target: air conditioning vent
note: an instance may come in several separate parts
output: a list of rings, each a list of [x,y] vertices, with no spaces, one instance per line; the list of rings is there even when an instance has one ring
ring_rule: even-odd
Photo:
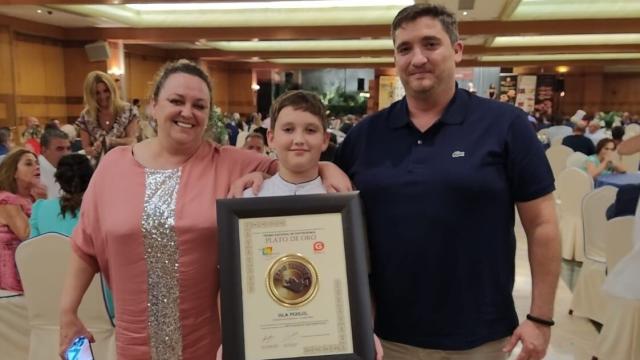
[[[459,4],[458,9],[461,10],[473,10],[475,5],[475,0],[459,0]]]

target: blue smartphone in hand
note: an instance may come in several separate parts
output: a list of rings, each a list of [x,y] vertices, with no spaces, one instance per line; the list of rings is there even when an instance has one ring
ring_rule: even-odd
[[[89,340],[83,336],[75,338],[71,344],[68,348],[66,352],[66,356],[67,360],[94,360],[92,349]]]

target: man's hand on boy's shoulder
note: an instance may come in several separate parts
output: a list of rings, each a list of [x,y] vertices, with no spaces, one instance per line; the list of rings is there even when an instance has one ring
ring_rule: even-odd
[[[336,165],[330,162],[325,162],[323,161],[319,163],[319,174],[322,180],[324,186],[328,193],[345,192],[354,191],[350,180],[346,173],[345,173]]]

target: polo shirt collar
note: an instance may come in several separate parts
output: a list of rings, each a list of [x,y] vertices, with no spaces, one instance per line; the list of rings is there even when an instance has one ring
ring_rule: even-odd
[[[458,88],[456,83],[456,89],[453,97],[448,104],[443,114],[437,122],[441,122],[450,125],[460,124],[463,123],[466,117],[467,110],[470,99],[470,93],[464,90]],[[389,123],[392,128],[396,128],[408,125],[410,121],[408,106],[406,96],[404,96],[390,114],[390,121]]]

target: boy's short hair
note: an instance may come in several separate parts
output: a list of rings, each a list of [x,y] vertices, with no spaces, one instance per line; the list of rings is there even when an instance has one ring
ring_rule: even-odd
[[[328,128],[326,112],[326,109],[319,96],[313,92],[301,90],[293,90],[285,93],[278,97],[272,105],[270,112],[270,129],[274,131],[277,120],[280,113],[285,107],[290,106],[296,110],[307,112],[317,117],[320,121],[324,131]]]

